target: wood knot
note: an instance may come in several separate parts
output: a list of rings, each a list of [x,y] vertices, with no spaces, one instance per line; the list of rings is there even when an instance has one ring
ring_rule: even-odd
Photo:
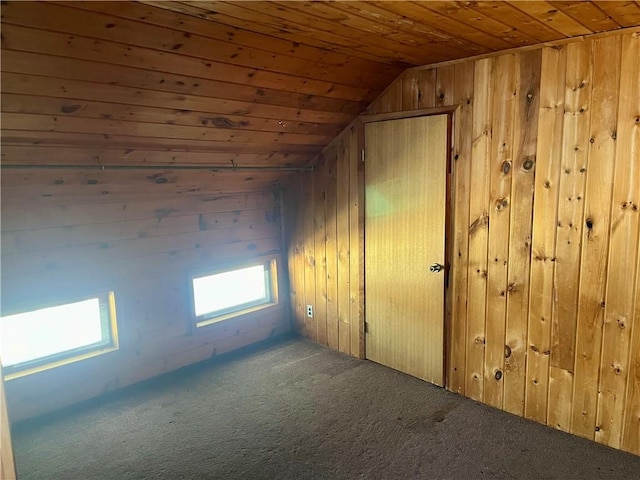
[[[525,159],[524,163],[523,164],[523,169],[527,171],[531,170],[531,169],[534,165],[534,158],[530,158],[532,157]]]
[[[512,350],[509,345],[505,345],[504,350],[504,354],[505,358],[509,358],[512,354]]]
[[[499,211],[508,206],[508,200],[505,198],[500,198],[496,200],[496,210],[498,210]]]
[[[497,370],[494,375],[495,379],[498,381],[502,379],[503,374],[501,370]]]
[[[592,229],[593,227],[593,220],[591,218],[587,218],[586,223],[585,221],[586,226],[588,229]]]
[[[75,112],[83,108],[85,108],[81,105],[74,104],[72,105],[64,105],[61,107],[61,111],[66,114],[74,113]]]
[[[551,182],[547,180],[543,183],[544,188],[548,188],[547,189],[551,187]]]
[[[504,161],[501,168],[502,169],[502,173],[506,175],[507,174],[510,172],[511,168],[511,162],[507,161]]]

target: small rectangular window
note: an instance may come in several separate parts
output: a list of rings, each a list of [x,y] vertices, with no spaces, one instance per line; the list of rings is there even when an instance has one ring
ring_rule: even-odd
[[[277,303],[277,288],[275,259],[264,262],[239,265],[232,267],[202,271],[191,276],[193,297],[193,307],[197,327],[203,326],[263,308]]]
[[[62,304],[48,305],[28,311],[0,317],[0,355],[5,373],[9,379],[79,360],[117,349],[118,345],[114,296],[112,292],[101,296],[86,298]]]

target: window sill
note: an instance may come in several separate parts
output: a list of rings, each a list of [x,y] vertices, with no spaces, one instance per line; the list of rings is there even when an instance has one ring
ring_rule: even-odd
[[[3,380],[7,381],[23,377],[55,368],[91,358],[118,350],[119,346],[108,346],[78,355],[73,356],[62,359],[41,365],[36,366],[11,373],[5,375]]]
[[[267,303],[251,307],[241,310],[218,316],[211,318],[199,320],[196,319],[195,325],[197,329],[204,327],[215,324],[234,318],[256,312],[276,307],[278,304],[276,301]]]

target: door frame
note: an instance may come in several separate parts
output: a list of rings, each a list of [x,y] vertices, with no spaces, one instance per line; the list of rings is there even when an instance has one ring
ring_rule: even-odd
[[[448,388],[451,341],[451,318],[452,310],[451,285],[453,260],[452,256],[454,236],[453,223],[454,208],[453,193],[454,178],[453,159],[455,117],[458,106],[453,106],[378,114],[359,115],[358,120],[358,149],[361,153],[358,172],[359,200],[361,206],[359,210],[360,238],[360,316],[361,320],[360,331],[360,359],[366,359],[366,338],[365,327],[367,323],[366,314],[366,294],[365,267],[366,243],[365,218],[366,201],[365,188],[365,124],[385,121],[437,115],[447,115],[446,180],[445,190],[446,194],[445,229],[445,273],[443,315],[443,350],[444,354],[443,363],[443,388]]]

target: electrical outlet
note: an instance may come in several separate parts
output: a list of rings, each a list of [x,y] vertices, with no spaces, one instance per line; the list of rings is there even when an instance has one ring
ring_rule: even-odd
[[[313,306],[311,305],[307,305],[307,317],[312,318],[313,318]]]

